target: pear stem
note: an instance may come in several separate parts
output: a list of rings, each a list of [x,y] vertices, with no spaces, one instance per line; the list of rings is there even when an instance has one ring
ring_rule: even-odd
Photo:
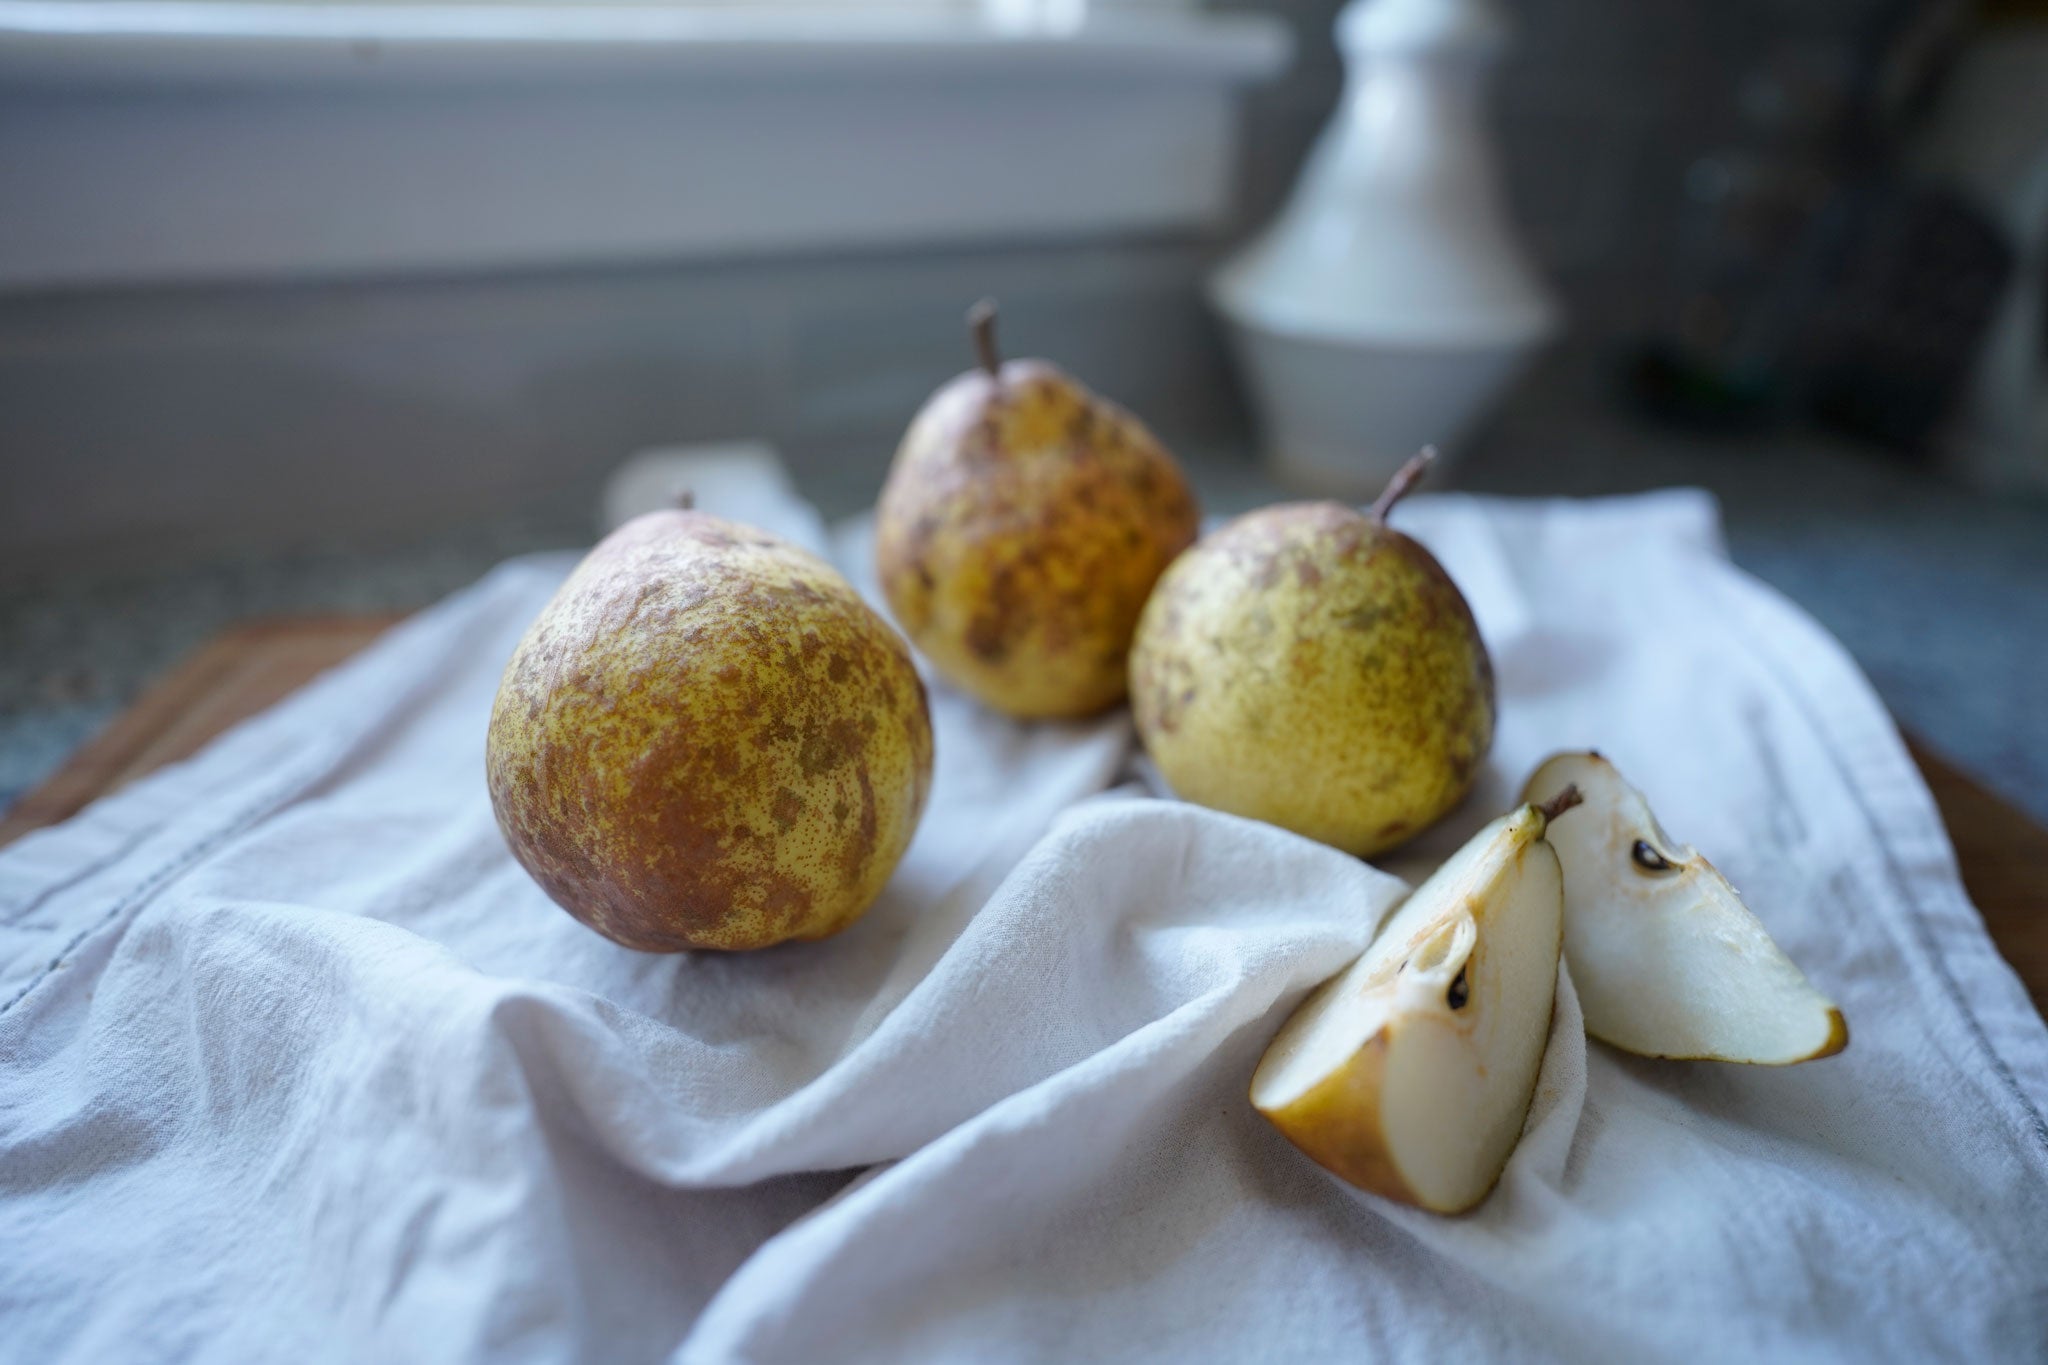
[[[1427,445],[1405,463],[1394,475],[1385,489],[1368,511],[1374,521],[1384,524],[1393,507],[1422,479],[1431,463],[1437,458],[1438,451],[1434,445]]]
[[[988,375],[993,378],[1000,378],[1001,359],[996,336],[997,303],[991,298],[982,298],[968,310],[967,321],[979,362]]]
[[[1546,802],[1539,805],[1538,809],[1544,816],[1547,824],[1569,810],[1582,804],[1584,799],[1576,784],[1570,784]]]

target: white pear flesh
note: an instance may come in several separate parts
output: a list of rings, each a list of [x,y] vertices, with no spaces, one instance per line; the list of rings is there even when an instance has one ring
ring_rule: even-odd
[[[1541,765],[1525,787],[1524,799],[1541,801],[1570,784],[1581,792],[1585,806],[1559,827],[1553,842],[1565,874],[1565,954],[1590,1034],[1624,1051],[1651,1057],[1783,1065],[1834,1055],[1848,1044],[1845,1016],[1782,951],[1722,874],[1692,848],[1675,844],[1659,824],[1645,799],[1604,757],[1587,752],[1558,754]]]
[[[1544,838],[1546,815],[1532,806],[1507,814],[1480,832],[1400,905],[1359,960],[1310,996],[1275,1036],[1251,1081],[1251,1103],[1305,1154],[1349,1183],[1401,1202],[1445,1213],[1463,1212],[1480,1202],[1496,1183],[1522,1133],[1548,1040],[1562,940],[1563,886],[1559,862]]]

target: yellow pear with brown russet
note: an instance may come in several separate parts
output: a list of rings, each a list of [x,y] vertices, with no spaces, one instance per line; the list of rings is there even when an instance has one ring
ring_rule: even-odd
[[[610,535],[575,569],[521,640],[503,676],[487,730],[486,767],[492,805],[513,854],[549,895],[581,921],[627,947],[655,951],[752,948],[831,934],[853,923],[875,899],[911,840],[931,786],[933,739],[923,687],[904,642],[828,563],[766,532],[688,509],[639,516]]]
[[[996,710],[1021,719],[1083,717],[1117,704],[1127,693],[1127,653],[1140,612],[1161,571],[1196,537],[1200,515],[1177,461],[1137,418],[1042,359],[1001,361],[995,346],[993,306],[984,302],[969,316],[982,364],[944,385],[917,414],[899,447],[877,509],[877,569],[890,609],[909,638],[946,680]]]
[[[1255,511],[1224,525],[1178,559],[1162,577],[1141,619],[1131,655],[1131,692],[1139,735],[1161,774],[1183,799],[1271,823],[1364,857],[1404,843],[1452,810],[1470,790],[1490,747],[1495,719],[1494,675],[1477,623],[1456,584],[1423,546],[1387,524],[1389,511],[1422,474],[1431,453],[1410,461],[1368,513],[1332,502],[1293,503]]]

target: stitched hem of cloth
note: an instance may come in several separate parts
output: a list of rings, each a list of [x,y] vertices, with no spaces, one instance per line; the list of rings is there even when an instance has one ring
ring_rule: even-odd
[[[471,645],[474,632],[494,624],[490,608],[500,591],[516,580],[505,571],[526,561],[513,560],[399,627],[371,647],[280,704],[233,727],[193,759],[141,780],[112,800],[152,802],[164,812],[163,818],[140,830],[112,835],[112,851],[104,821],[115,814],[96,803],[49,833],[88,854],[88,867],[68,869],[28,892],[1,933],[20,924],[32,910],[110,868],[169,829],[186,807],[177,797],[182,788],[206,785],[219,767],[248,761],[233,747],[262,728],[291,723],[300,709],[325,707],[336,694],[374,699],[351,714],[322,718],[320,744],[289,759],[284,776],[265,783],[258,798],[238,802],[229,814],[181,837],[175,849],[153,855],[137,872],[123,877],[121,889],[110,891],[111,904],[81,904],[44,929],[71,930],[62,947],[39,967],[28,967],[26,981],[0,1004],[0,1017],[10,1012],[93,938],[122,924],[168,886],[249,829],[339,771],[440,682],[448,658]]]

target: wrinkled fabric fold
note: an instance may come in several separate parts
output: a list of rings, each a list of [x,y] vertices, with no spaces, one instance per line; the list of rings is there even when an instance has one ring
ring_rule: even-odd
[[[1494,756],[1470,803],[1380,870],[1270,827],[1167,800],[1145,787],[1127,718],[1023,727],[934,688],[937,770],[926,822],[874,910],[839,938],[744,955],[635,955],[577,926],[511,862],[481,780],[484,722],[504,658],[572,563],[560,555],[512,562],[190,759],[0,853],[0,1355],[28,1360],[1353,1360],[2038,1359],[2048,1315],[2048,1035],[1963,894],[1939,819],[1879,704],[1843,652],[1802,614],[1725,563],[1710,501],[1675,493],[1589,503],[1419,499],[1400,516],[1465,586],[1498,668],[1502,710]],[[1613,757],[1681,839],[1707,850],[1853,1027],[1846,1054],[1791,1070],[1647,1062],[1586,1042],[1567,968],[1528,1130],[1493,1196],[1469,1217],[1438,1219],[1347,1188],[1307,1162],[1250,1110],[1244,1092],[1263,1046],[1304,992],[1351,960],[1410,883],[1500,809],[1548,752],[1590,745]],[[872,599],[865,524],[835,533],[833,555]],[[751,510],[817,539],[807,508]]]

